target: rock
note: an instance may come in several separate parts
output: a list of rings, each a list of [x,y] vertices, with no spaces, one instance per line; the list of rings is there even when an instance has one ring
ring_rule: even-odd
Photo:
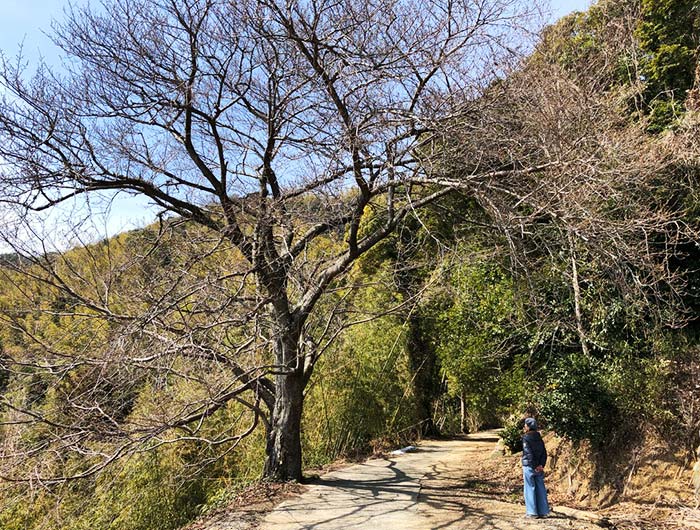
[[[414,446],[408,446],[391,452],[390,454],[395,455],[399,455],[416,452],[418,448]]]

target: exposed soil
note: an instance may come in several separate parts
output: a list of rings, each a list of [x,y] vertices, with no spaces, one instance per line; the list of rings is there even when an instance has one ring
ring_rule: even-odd
[[[636,451],[631,453],[609,454],[595,462],[585,446],[576,447],[553,436],[545,437],[550,456],[550,462],[554,469],[547,477],[550,504],[591,511],[608,520],[613,527],[619,530],[655,530],[700,529],[700,510],[696,510],[690,485],[691,473],[683,458],[657,443],[641,443]],[[490,458],[483,468],[485,476],[506,491],[517,494],[521,485],[520,455]]]
[[[209,514],[186,526],[181,530],[250,530],[258,527],[263,517],[286,499],[293,496],[302,494],[306,489],[303,485],[296,483],[275,483],[259,482],[237,494],[235,500],[226,507]]]

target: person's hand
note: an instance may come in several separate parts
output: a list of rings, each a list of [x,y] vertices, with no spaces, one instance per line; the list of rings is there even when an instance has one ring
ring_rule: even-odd
[[[542,473],[544,471],[544,467],[542,465],[535,467],[535,471],[538,473]]]

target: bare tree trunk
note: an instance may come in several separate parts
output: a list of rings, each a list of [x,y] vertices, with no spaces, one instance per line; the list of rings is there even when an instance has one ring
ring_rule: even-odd
[[[463,435],[465,432],[466,412],[464,396],[461,393],[459,397],[460,405],[460,431]]]
[[[276,481],[300,481],[302,477],[301,423],[303,411],[304,389],[306,383],[299,340],[302,321],[291,314],[289,310],[289,303],[286,293],[286,275],[277,274],[266,278],[267,289],[273,299],[271,316],[274,322],[276,371],[275,376],[275,403],[271,415],[270,427],[267,434],[266,457],[263,476]]]
[[[572,270],[572,284],[574,296],[574,307],[576,326],[583,354],[588,356],[589,352],[586,335],[583,322],[580,299],[581,299],[577,265],[573,242],[573,237],[569,234],[570,255]]]
[[[301,421],[303,410],[303,377],[297,373],[289,373],[276,376],[276,391],[277,397],[272,416],[271,427],[268,434],[264,472],[264,476],[271,479],[283,481],[290,480],[300,481],[302,476]]]

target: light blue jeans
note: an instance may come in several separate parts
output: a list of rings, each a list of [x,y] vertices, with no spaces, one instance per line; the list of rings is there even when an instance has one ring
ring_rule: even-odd
[[[538,473],[529,467],[523,466],[524,488],[524,495],[527,515],[544,516],[549,514],[549,507],[547,497],[547,492],[544,483],[544,472]]]

